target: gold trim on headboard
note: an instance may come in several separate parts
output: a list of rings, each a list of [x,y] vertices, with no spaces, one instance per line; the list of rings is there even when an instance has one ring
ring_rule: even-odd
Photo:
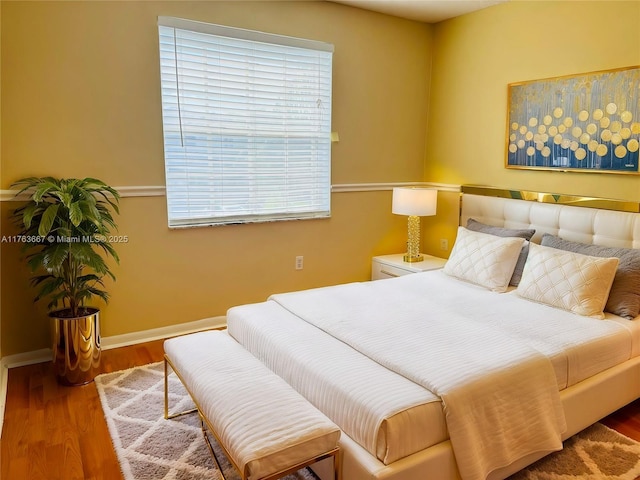
[[[640,213],[640,202],[601,198],[595,197],[587,197],[571,195],[546,193],[520,190],[512,190],[486,186],[464,185],[460,188],[462,193],[486,196],[490,196],[515,199],[545,203],[568,205],[612,210],[636,213]]]

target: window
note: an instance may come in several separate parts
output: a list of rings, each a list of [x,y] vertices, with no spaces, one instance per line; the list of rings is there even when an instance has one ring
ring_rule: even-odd
[[[164,148],[169,227],[177,227],[325,217],[330,216],[331,116],[332,45],[319,42],[159,16],[159,30]]]

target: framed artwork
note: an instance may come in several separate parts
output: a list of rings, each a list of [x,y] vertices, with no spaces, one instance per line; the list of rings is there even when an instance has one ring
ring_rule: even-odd
[[[506,168],[639,174],[640,110],[640,66],[508,84],[508,104],[506,162]]]

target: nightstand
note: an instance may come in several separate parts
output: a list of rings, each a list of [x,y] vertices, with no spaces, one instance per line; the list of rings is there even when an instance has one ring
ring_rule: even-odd
[[[373,257],[372,262],[372,272],[371,279],[375,280],[400,276],[414,273],[443,268],[447,260],[442,258],[423,254],[424,260],[420,262],[409,263],[403,261],[404,254],[392,254]]]

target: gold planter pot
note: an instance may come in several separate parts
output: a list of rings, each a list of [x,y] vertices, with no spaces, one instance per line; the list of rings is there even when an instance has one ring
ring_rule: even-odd
[[[68,318],[63,316],[64,310],[55,311],[50,313],[52,332],[54,369],[58,380],[61,384],[73,386],[86,384],[91,382],[99,372],[101,353],[101,342],[100,333],[99,310],[95,308],[86,308],[87,314],[76,318]]]

